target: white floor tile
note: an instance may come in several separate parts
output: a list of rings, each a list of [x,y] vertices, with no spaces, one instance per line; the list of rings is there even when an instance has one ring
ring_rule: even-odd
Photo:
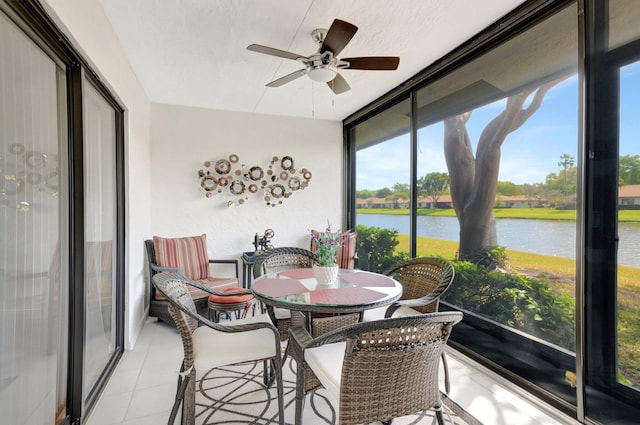
[[[155,363],[154,363],[152,367],[145,366],[141,371],[139,375],[136,387],[139,390],[168,384],[177,385],[177,380],[180,367],[181,359]]]
[[[153,425],[166,423],[175,395],[177,375],[182,359],[182,345],[178,331],[164,323],[149,318],[134,349],[125,353],[89,419],[87,425]],[[447,356],[451,381],[451,398],[486,425],[567,425],[577,423],[572,419],[552,409],[541,409],[512,390],[503,378],[472,362],[457,352],[450,350]],[[441,375],[441,387],[444,391],[444,383]]]
[[[114,394],[109,395],[103,393],[89,417],[88,424],[93,425],[107,425],[120,424],[124,419],[132,397],[133,392]]]
[[[150,388],[142,389],[136,389],[132,396],[130,404],[123,419],[127,421],[157,414],[158,412],[169,411],[174,402],[176,386],[175,382]]]
[[[130,393],[135,390],[140,370],[133,369],[121,368],[118,366],[110,378],[103,392],[104,395],[109,395],[125,393]]]
[[[140,417],[122,422],[122,425],[165,425],[167,422],[170,415],[170,410],[166,410],[168,411],[158,412],[149,416]],[[178,415],[175,420],[175,424],[180,424],[180,416]]]

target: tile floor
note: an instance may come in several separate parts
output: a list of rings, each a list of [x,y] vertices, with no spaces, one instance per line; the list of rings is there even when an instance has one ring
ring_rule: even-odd
[[[87,425],[155,425],[166,423],[175,395],[177,373],[182,357],[182,348],[178,331],[153,319],[148,319],[141,335],[133,350],[125,352],[115,371],[88,418]],[[578,424],[574,420],[547,406],[538,406],[527,401],[518,394],[518,389],[502,378],[483,367],[472,362],[451,349],[448,356],[451,379],[451,398],[485,425],[543,425]]]

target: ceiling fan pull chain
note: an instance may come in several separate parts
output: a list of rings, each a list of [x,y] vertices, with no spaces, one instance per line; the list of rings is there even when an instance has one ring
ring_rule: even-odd
[[[331,81],[332,97],[332,107],[335,107],[335,93],[334,80]]]
[[[312,112],[312,117],[315,117],[314,98],[314,84],[312,80],[311,85],[311,94]]]

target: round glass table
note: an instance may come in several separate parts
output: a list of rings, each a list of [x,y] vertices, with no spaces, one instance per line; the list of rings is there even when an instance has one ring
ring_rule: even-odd
[[[402,285],[394,279],[384,275],[365,271],[341,269],[335,282],[328,285],[320,284],[316,281],[312,267],[288,270],[267,274],[255,279],[251,288],[256,298],[265,304],[270,315],[274,319],[273,308],[284,308],[289,310],[302,312],[307,318],[307,322],[310,326],[311,313],[328,313],[337,314],[358,313],[362,315],[365,310],[386,306],[399,299],[402,294]]]

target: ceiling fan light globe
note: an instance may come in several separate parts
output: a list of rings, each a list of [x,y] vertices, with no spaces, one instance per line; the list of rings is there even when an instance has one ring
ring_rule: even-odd
[[[329,67],[316,67],[311,69],[308,73],[308,75],[313,81],[325,83],[330,81],[334,79],[337,75],[337,71]]]

